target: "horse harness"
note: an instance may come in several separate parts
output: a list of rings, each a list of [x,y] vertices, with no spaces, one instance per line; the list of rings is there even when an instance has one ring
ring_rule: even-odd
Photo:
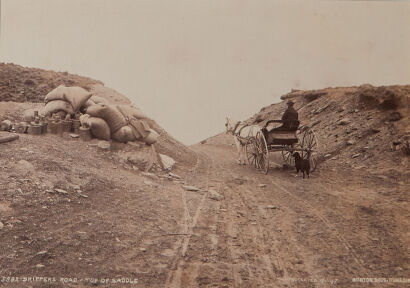
[[[238,140],[242,146],[246,145],[247,143],[247,138],[244,138],[240,136],[241,130],[248,126],[247,124],[243,124],[242,126],[237,133],[235,133],[238,128],[242,123],[239,120],[235,125],[233,129],[232,128],[232,133]]]

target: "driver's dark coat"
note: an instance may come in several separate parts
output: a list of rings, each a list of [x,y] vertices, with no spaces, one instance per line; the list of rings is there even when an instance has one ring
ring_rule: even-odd
[[[298,115],[297,111],[292,107],[294,106],[288,106],[288,107],[284,113],[282,117],[282,120],[298,120]],[[291,123],[290,122],[286,122],[279,128],[285,129],[290,128]]]
[[[298,120],[298,115],[297,111],[292,107],[294,106],[289,106],[284,113],[282,117],[282,120]]]

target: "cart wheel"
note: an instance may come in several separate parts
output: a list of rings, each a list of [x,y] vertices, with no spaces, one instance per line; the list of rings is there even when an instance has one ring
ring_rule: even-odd
[[[310,164],[311,172],[315,171],[317,166],[317,158],[319,146],[318,140],[314,131],[310,129],[306,129],[303,134],[301,147],[302,145],[302,158],[307,159],[309,159]]]
[[[296,166],[295,165],[294,156],[293,158],[292,153],[295,151],[290,151],[282,150],[281,153],[284,163],[292,167]],[[292,145],[291,148],[294,149],[300,148],[300,145],[298,144],[294,145]],[[284,146],[284,148],[290,147],[288,146]]]
[[[257,149],[255,144],[255,139],[250,139],[252,140],[249,140],[245,147],[245,153],[247,160],[248,164],[256,168],[257,166]]]
[[[258,167],[263,173],[267,174],[269,169],[269,161],[268,157],[269,153],[264,135],[259,131],[258,131],[256,135],[256,139],[257,157]]]

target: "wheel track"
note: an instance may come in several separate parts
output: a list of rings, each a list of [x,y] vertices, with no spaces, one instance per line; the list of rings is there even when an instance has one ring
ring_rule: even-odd
[[[201,198],[198,206],[193,217],[190,216],[190,214],[187,203],[186,194],[186,190],[181,188],[181,196],[183,204],[184,212],[184,230],[182,234],[188,234],[183,236],[178,242],[177,240],[175,251],[176,251],[175,256],[172,262],[165,285],[165,287],[181,287],[183,268],[185,262],[183,258],[186,256],[187,251],[190,240],[194,231],[193,231],[197,224],[200,213],[203,207],[204,203],[207,193],[204,193]],[[192,180],[196,177],[202,161],[199,153],[197,153],[197,159],[196,164],[191,175],[185,177],[185,183],[192,183]],[[200,153],[202,157],[210,162],[206,167],[206,175],[205,186],[207,190],[209,187],[209,175],[210,169],[213,164],[213,159],[204,154]],[[198,274],[198,269],[194,269],[195,274]]]
[[[237,216],[232,214],[233,211],[237,211],[234,209],[230,209],[227,206],[227,215],[228,221],[224,221],[228,232],[228,247],[230,255],[231,265],[231,269],[232,277],[234,281],[234,287],[241,287],[242,281],[240,273],[241,272],[237,270],[240,265],[234,263],[237,259],[243,260],[236,256],[239,254],[239,252],[232,240],[235,233],[234,228],[232,224]],[[225,179],[225,171],[226,171],[222,165],[218,163],[217,166],[219,169],[217,170],[221,172],[222,179]],[[253,273],[249,267],[250,266],[249,261],[245,258],[245,266],[249,274],[250,275],[254,276]],[[224,192],[224,196],[226,200],[228,195]],[[232,203],[234,203],[236,199],[232,198]],[[231,203],[231,201],[226,202],[226,204]]]
[[[258,214],[258,221],[256,221],[257,233],[259,237],[256,238],[256,241],[265,249],[268,247],[274,250],[275,258],[278,267],[280,271],[283,271],[283,275],[278,275],[281,276],[287,277],[288,273],[284,265],[284,261],[280,255],[281,254],[279,250],[275,245],[269,246],[265,243],[265,236],[260,231],[264,230],[261,225],[262,220],[263,216],[260,213],[259,209],[256,209]],[[237,187],[236,191],[238,192],[239,199],[244,207],[247,207],[250,212],[254,210],[250,203],[244,195],[243,189],[241,187]],[[265,255],[262,259],[265,261],[266,267],[272,267],[274,266],[269,256]],[[271,269],[264,269],[270,277],[270,278],[275,279],[277,276],[272,274]],[[231,171],[230,174],[233,177],[235,177]],[[251,194],[247,196],[252,197]],[[251,201],[254,203],[256,201]]]
[[[367,272],[369,271],[365,266],[363,261],[357,254],[357,253],[350,243],[343,237],[335,226],[313,206],[305,200],[291,192],[274,180],[270,179],[270,183],[274,185],[280,190],[284,192],[300,202],[302,202],[305,207],[309,210],[313,212],[314,215],[328,227],[338,239],[343,246],[349,251],[353,258],[355,262],[359,265],[361,269]],[[347,200],[340,197],[340,196],[335,196],[344,201]],[[386,202],[390,204],[390,202]]]
[[[280,190],[284,192],[288,195],[302,203],[305,207],[309,210],[320,220],[326,225],[328,229],[332,231],[333,233],[338,239],[343,246],[348,250],[355,261],[360,267],[360,268],[366,272],[369,270],[364,266],[363,260],[359,258],[356,252],[350,243],[343,237],[335,226],[313,206],[305,200],[295,194],[290,192],[285,188],[273,180],[270,182]]]
[[[365,263],[363,261],[359,256],[353,247],[339,231],[333,223],[323,215],[312,205],[302,198],[289,191],[270,177],[263,175],[258,175],[257,178],[265,180],[268,179],[270,183],[280,191],[293,198],[298,202],[302,204],[301,206],[305,208],[305,211],[314,216],[322,222],[331,232],[341,244],[348,252],[351,256],[354,261],[358,266],[363,273],[368,274],[369,269],[365,267]],[[240,192],[241,198],[242,196],[243,203],[248,203],[243,200],[243,194],[244,193]],[[248,206],[249,210],[253,207]],[[238,173],[244,173],[242,171]],[[228,171],[230,169],[225,169]]]
[[[266,275],[271,280],[261,279],[261,277],[257,277],[250,267],[252,266],[246,258],[245,264],[249,273],[259,288],[260,287],[266,287],[267,283],[271,283],[279,277],[286,277],[288,274],[284,264],[286,262],[280,255],[282,254],[276,245],[272,241],[271,239],[275,239],[274,235],[269,235],[267,238],[261,231],[269,232],[261,226],[264,215],[256,208],[258,214],[255,229],[252,223],[247,229],[257,237],[253,237],[256,243],[265,250],[269,249],[274,251],[276,265],[273,265],[270,255],[262,255],[259,259],[266,265],[258,266],[253,264],[253,268],[257,269],[257,272],[262,275]],[[240,186],[230,187],[232,192],[232,203],[239,202],[242,207],[246,207],[249,212],[254,210],[250,203],[257,203],[253,196],[252,198],[252,193],[246,193],[250,189],[245,189]],[[224,167],[222,163],[218,163],[218,169],[224,173],[226,170],[231,179],[238,175],[233,175],[231,167]],[[242,237],[237,237],[242,239],[243,244],[241,247],[252,249],[253,242]],[[274,270],[280,271],[279,275],[274,275],[271,268],[275,266],[279,268]],[[235,219],[236,217],[231,212],[231,218]],[[236,287],[240,287],[238,281],[235,283]],[[268,245],[266,242],[266,238],[271,241]],[[231,248],[235,249],[236,246],[231,244]],[[250,196],[253,201],[248,201]],[[236,209],[229,209],[229,211],[233,211]],[[225,155],[220,157],[222,158],[227,157]],[[247,184],[243,186],[249,188]],[[224,179],[228,180],[225,176],[224,174]],[[225,160],[230,161],[230,158]],[[244,192],[247,196],[245,198]],[[239,251],[243,253],[243,250]]]

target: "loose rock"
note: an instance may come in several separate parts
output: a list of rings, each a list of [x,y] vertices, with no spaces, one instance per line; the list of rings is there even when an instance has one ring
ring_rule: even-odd
[[[98,142],[97,147],[98,147],[103,150],[110,150],[110,147],[111,145],[109,141],[107,141],[102,140]]]
[[[83,240],[85,240],[89,238],[86,232],[81,231],[77,231],[79,232],[76,232],[76,236],[79,238]]]
[[[234,182],[239,185],[241,185],[245,183],[246,181],[247,180],[237,177],[235,179],[234,177]]]
[[[218,201],[220,201],[224,199],[224,196],[223,196],[216,191],[212,189],[209,189],[210,197],[210,199]]]
[[[188,191],[195,191],[193,192],[199,191],[199,188],[195,187],[196,186],[183,185],[182,188]]]
[[[140,174],[146,177],[148,177],[154,180],[158,180],[159,178],[158,176],[153,173],[147,172],[143,172]]]
[[[59,189],[55,188],[54,191],[61,194],[68,194],[68,192],[62,189]]]
[[[337,123],[340,125],[346,125],[351,123],[351,120],[348,118],[344,118],[342,119]]]
[[[388,120],[391,121],[397,121],[401,119],[402,119],[402,115],[397,111],[393,112],[389,115]]]
[[[174,159],[168,156],[163,154],[159,154],[160,159],[164,169],[169,171],[172,170],[172,169],[176,163]]]
[[[321,121],[322,120],[318,120],[314,121],[311,125],[311,127],[313,127],[320,123]]]
[[[81,190],[80,186],[78,185],[73,185],[72,188],[77,191],[77,190]]]
[[[317,109],[314,113],[317,114],[321,113],[323,111],[328,107],[329,107],[329,104],[326,105],[321,107]]]
[[[178,175],[170,172],[168,175],[173,178],[177,179],[181,179],[182,178]]]
[[[30,173],[34,171],[35,168],[34,167],[31,163],[25,160],[21,160],[16,163],[16,170],[17,170],[24,175],[30,174]]]
[[[151,181],[147,180],[146,181],[145,179],[144,184],[148,186],[156,187],[159,185]]]
[[[0,131],[7,131],[7,132],[11,130],[12,126],[12,122],[9,120],[5,120],[1,122],[0,125]]]

